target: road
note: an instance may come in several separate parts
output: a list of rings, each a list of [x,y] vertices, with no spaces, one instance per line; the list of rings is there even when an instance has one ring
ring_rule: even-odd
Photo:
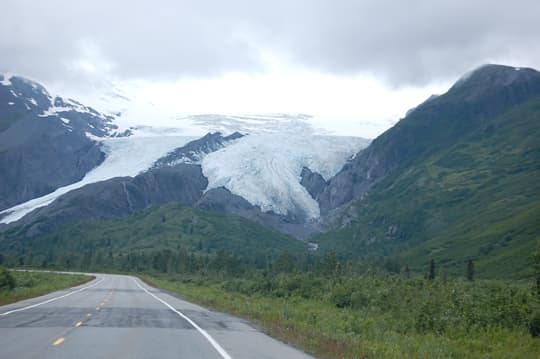
[[[207,358],[216,359],[269,358],[312,358],[302,352],[269,337],[246,321],[226,314],[215,312],[177,298],[150,286],[131,276],[97,274],[95,280],[80,286],[0,307],[0,358],[76,358],[80,359],[89,358],[184,358],[188,359]]]

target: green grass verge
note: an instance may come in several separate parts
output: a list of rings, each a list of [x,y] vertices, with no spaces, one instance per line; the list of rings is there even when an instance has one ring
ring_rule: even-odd
[[[540,340],[532,338],[527,331],[527,319],[538,307],[529,285],[504,282],[483,281],[472,283],[460,281],[430,281],[392,277],[363,276],[345,279],[318,278],[305,274],[289,274],[270,279],[211,279],[199,277],[144,275],[143,279],[154,286],[178,293],[185,299],[250,320],[259,326],[270,335],[321,358],[537,358],[540,351]]]
[[[56,273],[40,272],[32,272],[10,271],[15,281],[15,287],[12,289],[4,288],[0,288],[0,305],[3,305],[26,299],[40,296],[55,291],[68,288],[79,285],[94,279],[94,276],[84,275],[76,275]]]

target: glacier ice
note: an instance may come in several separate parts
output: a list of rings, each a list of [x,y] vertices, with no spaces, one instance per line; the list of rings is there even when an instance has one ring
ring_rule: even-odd
[[[260,133],[246,136],[218,151],[208,154],[202,161],[203,174],[208,178],[209,184],[207,190],[223,186],[233,193],[242,197],[265,212],[271,211],[283,215],[302,213],[306,219],[313,219],[320,216],[319,205],[301,184],[301,172],[304,166],[319,173],[327,180],[337,173],[349,158],[368,145],[368,140],[356,137],[325,136],[300,133],[272,133],[266,134]]]
[[[0,215],[6,215],[0,219],[0,223],[10,223],[18,220],[35,209],[46,206],[51,203],[60,196],[72,190],[82,187],[87,184],[122,176],[136,176],[137,174],[146,170],[159,158],[176,148],[183,146],[195,138],[182,136],[142,137],[135,136],[123,138],[110,138],[100,139],[103,151],[107,154],[103,163],[86,174],[82,180],[72,184],[59,188],[53,192],[38,198],[36,198],[0,212]]]

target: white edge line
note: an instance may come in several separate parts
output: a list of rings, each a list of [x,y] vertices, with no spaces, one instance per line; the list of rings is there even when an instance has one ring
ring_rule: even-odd
[[[168,303],[150,292],[145,288],[140,285],[137,280],[134,279],[135,284],[144,291],[151,296],[166,306],[171,310],[187,321],[190,324],[202,335],[206,338],[218,353],[225,359],[233,359],[220,345],[210,334],[200,327],[197,324],[184,314],[176,309]]]
[[[24,307],[12,310],[7,312],[1,313],[0,312],[0,317],[5,316],[9,314],[22,311],[40,306],[69,296],[76,293],[80,292],[95,286],[102,282],[104,279],[103,277],[102,279],[91,285],[75,290],[61,296],[56,297],[48,300]]]

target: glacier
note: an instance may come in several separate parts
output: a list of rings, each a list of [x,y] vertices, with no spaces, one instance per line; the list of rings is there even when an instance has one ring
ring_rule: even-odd
[[[280,215],[301,214],[309,221],[321,216],[318,204],[300,183],[302,169],[306,167],[322,175],[326,181],[334,176],[352,156],[368,145],[370,141],[359,137],[326,136],[301,133],[259,133],[246,136],[223,148],[204,157],[201,164],[204,176],[210,181],[206,191],[215,188],[224,187],[234,194],[241,196],[253,205],[257,206],[264,212],[273,212]]]
[[[369,144],[370,140],[359,137],[349,137],[329,135],[311,126],[309,115],[295,115],[279,114],[253,115],[201,115],[179,118],[178,127],[139,126],[130,128],[130,134],[126,137],[100,137],[87,133],[88,138],[101,143],[101,148],[105,155],[104,162],[89,172],[78,182],[59,188],[51,193],[4,210],[0,212],[0,223],[9,223],[17,221],[35,209],[46,206],[65,193],[93,183],[116,177],[127,176],[132,177],[151,168],[158,160],[174,150],[201,136],[196,133],[210,130],[221,131],[225,135],[238,130],[246,135],[228,143],[222,148],[209,154],[201,153],[196,160],[182,159],[178,162],[199,164],[209,183],[206,191],[223,186],[234,194],[242,197],[265,212],[301,217],[306,220],[312,220],[321,216],[318,203],[301,184],[301,172],[304,167],[320,174],[326,181],[334,176],[348,160]],[[62,118],[55,108],[50,108],[66,127],[70,126],[69,122]],[[113,118],[114,124],[118,118]]]
[[[105,153],[106,157],[102,164],[90,171],[79,181],[69,185],[61,187],[46,195],[39,197],[2,211],[0,214],[5,216],[0,219],[0,223],[5,223],[5,224],[19,220],[27,214],[36,209],[42,207],[47,206],[60,196],[68,192],[84,186],[88,184],[97,182],[120,176],[135,176],[151,167],[156,160],[178,147],[181,147],[196,138],[187,136],[154,136],[148,137],[132,136],[121,138],[100,138],[94,137],[102,143],[102,149]]]

